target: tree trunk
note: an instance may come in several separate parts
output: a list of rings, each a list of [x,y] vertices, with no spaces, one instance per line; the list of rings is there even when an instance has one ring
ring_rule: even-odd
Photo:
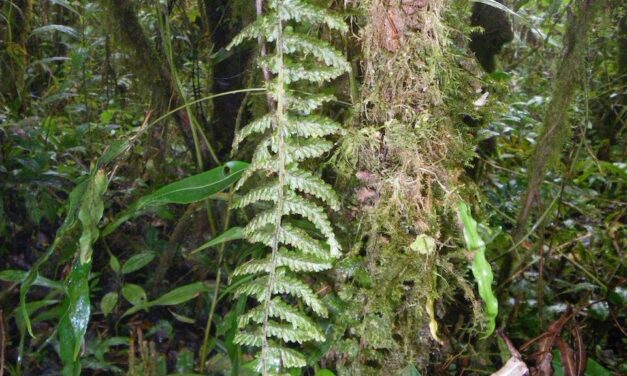
[[[176,85],[167,65],[156,51],[143,29],[137,16],[137,12],[131,0],[100,0],[110,11],[110,20],[112,27],[118,34],[122,42],[132,54],[134,59],[134,69],[143,82],[148,84],[157,110],[157,116],[163,115],[172,109],[184,104],[178,92]],[[182,108],[174,113],[175,122],[189,150],[194,154],[198,145],[202,158],[206,165],[211,161],[207,145],[201,141],[197,146],[194,141],[192,126],[187,110]]]

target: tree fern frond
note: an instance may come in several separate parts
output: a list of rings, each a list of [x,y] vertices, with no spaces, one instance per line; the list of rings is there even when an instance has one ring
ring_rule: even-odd
[[[293,20],[299,23],[306,22],[312,24],[324,24],[330,28],[342,32],[347,32],[348,28],[342,17],[336,15],[331,13],[326,9],[306,2],[302,0],[282,0],[280,3],[275,1],[275,9],[278,8],[278,12],[281,20],[286,21]]]
[[[245,226],[244,231],[244,235],[247,236],[252,232],[260,230],[269,225],[274,226],[275,219],[276,215],[272,209],[261,212],[258,214]],[[272,231],[275,231],[274,227]]]
[[[296,167],[292,167],[288,169],[288,173],[286,176],[286,182],[293,190],[297,190],[310,195],[317,197],[325,202],[334,210],[339,210],[340,206],[339,198],[331,186],[318,177],[307,171],[302,170]]]
[[[269,352],[274,356],[280,357],[282,363],[285,367],[290,368],[298,368],[306,366],[306,358],[300,353],[292,349],[284,347],[270,347]]]
[[[290,192],[286,196],[284,204],[284,215],[296,214],[300,215],[310,221],[327,239],[327,241],[331,247],[331,253],[333,253],[333,246],[336,245],[339,249],[339,245],[336,241],[331,224],[324,211],[321,207],[312,202],[307,200],[296,194]]]
[[[313,238],[304,230],[287,223],[283,224],[279,233],[279,242],[299,250],[305,254],[311,255],[321,260],[326,260],[330,259],[329,251],[322,246],[321,242]],[[267,246],[271,247],[275,233],[273,226],[268,226],[264,228],[259,228],[245,235],[252,243],[261,243]]]
[[[328,311],[321,301],[307,284],[295,278],[282,274],[278,274],[275,281],[275,285],[271,292],[274,294],[288,294],[299,298],[310,308],[317,314],[322,317],[327,317]]]
[[[283,249],[279,254],[277,261],[277,266],[281,267],[285,267],[294,272],[318,272],[330,269],[332,266],[328,259],[321,259],[310,256],[300,255],[294,251],[290,252]]]
[[[339,69],[343,73],[350,70],[350,65],[344,58],[340,51],[334,48],[328,43],[312,37],[291,32],[287,32],[283,34],[282,43],[282,47],[284,52],[288,54],[301,53],[310,54],[327,65]]]
[[[259,18],[243,29],[231,42],[226,49],[229,50],[247,40],[256,39],[259,37],[263,37],[269,41],[274,41],[276,38],[279,31],[278,26],[278,20],[276,15],[271,14],[264,17]]]
[[[260,59],[259,63],[262,67],[267,68],[273,73],[278,74],[280,71],[284,76],[284,82],[288,84],[302,80],[314,83],[325,82],[332,80],[345,73],[344,67],[326,66],[320,66],[313,62],[303,61],[297,61],[288,57],[284,57],[280,60],[275,56],[264,59]]]
[[[294,328],[301,328],[311,333],[312,338],[315,340],[320,341],[324,340],[324,336],[313,321],[301,312],[298,309],[287,304],[277,297],[271,300],[268,306],[268,314],[270,318],[279,319],[289,324]],[[262,306],[258,306],[247,313],[238,317],[238,328],[245,328],[250,322],[260,324],[264,322],[265,312]]]
[[[310,85],[314,88],[349,71],[350,67],[340,52],[329,43],[306,35],[290,24],[304,24],[310,27],[324,25],[333,30],[347,31],[347,27],[342,18],[307,0],[268,0],[268,13],[261,16],[234,39],[230,46],[238,44],[247,39],[263,38],[270,46],[268,56],[258,59],[258,66],[267,68],[274,76],[266,81],[267,94],[274,102],[270,113],[254,121],[240,130],[234,139],[234,149],[243,140],[254,134],[264,135],[256,147],[249,167],[235,187],[238,191],[253,181],[261,183],[236,199],[231,208],[242,208],[259,202],[270,208],[260,212],[244,227],[243,234],[248,241],[265,245],[271,250],[263,258],[250,260],[234,269],[233,276],[253,275],[253,279],[244,281],[235,288],[234,295],[253,298],[257,303],[238,320],[240,329],[235,338],[235,343],[262,348],[257,355],[255,368],[265,375],[282,373],[284,368],[306,366],[306,358],[296,350],[284,347],[284,343],[301,343],[309,341],[324,341],[323,334],[309,317],[310,311],[321,317],[327,317],[327,309],[312,288],[300,278],[299,274],[318,272],[332,268],[332,259],[340,255],[340,248],[325,210],[318,204],[325,204],[337,211],[341,203],[332,188],[319,177],[299,167],[300,162],[323,156],[332,149],[333,143],[321,138],[341,133],[341,125],[326,117],[311,114],[325,103],[334,99],[332,95],[318,94],[301,95],[289,87],[290,83],[300,81],[299,90]],[[296,226],[294,219],[303,217],[322,234],[323,240],[318,240],[304,229]]]
[[[273,121],[272,115],[268,114],[252,122],[240,130],[235,136],[233,144],[234,148],[236,148],[242,140],[254,133],[263,133],[272,127]]]
[[[301,115],[309,115],[313,111],[321,107],[324,103],[332,101],[336,99],[334,95],[321,94],[317,94],[302,96],[298,94],[293,91],[290,91],[286,101],[286,104],[289,110],[293,111]]]
[[[234,338],[234,343],[240,345],[247,346],[262,347],[263,337],[260,332],[258,333],[252,333],[240,331],[241,332],[237,332]]]
[[[275,202],[278,196],[278,192],[279,188],[278,181],[274,181],[273,183],[254,189],[239,197],[235,200],[231,207],[234,209],[242,208],[257,202],[262,201]]]
[[[324,116],[312,115],[306,116],[294,116],[290,118],[286,127],[290,134],[308,138],[309,137],[322,137],[340,133],[342,130],[340,124]]]
[[[321,242],[313,238],[304,230],[287,223],[282,226],[282,227],[279,233],[279,239],[281,243],[289,245],[295,248],[300,249],[303,253],[310,254],[319,258],[330,257],[329,251],[322,246]]]
[[[287,143],[286,156],[286,163],[291,164],[294,162],[299,162],[308,159],[319,157],[330,151],[333,147],[333,143],[329,141],[317,139],[310,139],[308,140],[296,140]]]
[[[268,323],[268,335],[272,337],[279,339],[285,342],[302,343],[310,341],[314,341],[320,339],[315,332],[312,332],[300,327],[293,327],[292,325],[281,323],[271,320]],[[321,340],[324,340],[324,336],[321,335]]]
[[[252,275],[264,273],[269,273],[273,267],[272,258],[268,257],[260,260],[251,260],[239,266],[235,269],[233,273],[233,277],[236,277],[246,275]]]

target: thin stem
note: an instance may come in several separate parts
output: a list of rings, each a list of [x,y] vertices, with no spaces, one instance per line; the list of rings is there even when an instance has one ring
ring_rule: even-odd
[[[221,268],[224,254],[225,242],[224,242],[219,246],[218,256],[217,271],[214,294],[212,300],[210,310],[204,332],[203,343],[200,354],[200,372],[203,372],[208,352],[210,329],[215,312],[218,300],[218,293],[221,286],[221,276],[222,278]],[[231,210],[229,209],[234,193],[234,189],[232,186],[229,193],[228,203],[224,221],[223,231],[227,230],[230,224]]]

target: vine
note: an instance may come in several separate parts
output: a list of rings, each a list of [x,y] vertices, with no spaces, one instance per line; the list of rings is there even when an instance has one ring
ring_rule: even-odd
[[[303,83],[318,84],[334,79],[351,69],[342,54],[326,42],[305,34],[308,30],[324,25],[330,29],[343,32],[347,29],[343,19],[325,9],[302,0],[274,0],[269,2],[267,12],[246,28],[234,39],[229,48],[251,39],[264,38],[272,51],[259,59],[259,65],[274,75],[266,83],[267,93],[274,104],[268,114],[250,123],[239,131],[234,141],[234,149],[243,140],[255,134],[262,134],[253,155],[251,164],[237,185],[237,189],[255,185],[233,203],[234,209],[256,204],[267,208],[256,215],[245,228],[244,235],[250,243],[264,243],[270,250],[264,258],[252,260],[236,268],[232,277],[253,276],[251,280],[241,284],[235,291],[235,296],[253,297],[257,304],[238,320],[239,331],[234,341],[239,344],[259,348],[254,367],[264,375],[281,373],[285,368],[297,368],[306,366],[305,356],[292,345],[312,341],[324,341],[325,337],[312,318],[310,311],[321,317],[327,317],[327,309],[311,288],[302,280],[302,274],[327,270],[332,267],[332,260],[340,255],[340,245],[336,239],[330,222],[321,204],[325,204],[335,210],[339,209],[339,200],[332,188],[319,177],[301,167],[301,162],[324,155],[332,149],[333,143],[323,138],[341,132],[341,126],[329,118],[312,113],[334,97],[326,94],[304,94],[291,88],[296,82],[302,90]],[[296,219],[305,219],[323,236],[314,236]]]

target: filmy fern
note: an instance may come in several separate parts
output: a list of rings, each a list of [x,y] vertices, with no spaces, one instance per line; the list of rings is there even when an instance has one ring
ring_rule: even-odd
[[[328,43],[301,32],[323,26],[333,30],[346,31],[346,26],[342,18],[304,0],[271,0],[267,5],[267,12],[246,28],[233,40],[231,47],[246,40],[262,38],[271,46],[272,53],[259,59],[259,65],[272,73],[272,78],[265,84],[273,105],[270,113],[250,123],[235,136],[234,148],[246,138],[254,134],[261,135],[261,140],[256,147],[251,164],[238,183],[237,190],[246,187],[254,179],[256,187],[246,190],[233,205],[235,209],[262,202],[267,209],[257,214],[244,229],[245,237],[251,242],[265,244],[269,249],[265,258],[252,260],[238,267],[234,272],[234,277],[248,275],[254,278],[236,288],[236,296],[253,297],[257,304],[239,319],[239,331],[234,341],[239,344],[259,348],[255,362],[256,370],[264,374],[279,374],[287,368],[297,368],[306,366],[305,356],[298,350],[298,345],[310,341],[324,341],[324,336],[309,314],[313,313],[326,318],[327,310],[317,295],[302,279],[302,273],[318,272],[332,268],[332,259],[340,255],[340,247],[322,203],[336,210],[340,207],[334,190],[320,178],[302,168],[301,161],[322,156],[330,150],[333,144],[322,137],[341,132],[341,125],[327,118],[313,113],[325,103],[335,98],[331,95],[319,94],[305,94],[292,88],[294,84],[313,86],[338,77],[350,68],[343,55]],[[315,236],[301,227],[296,219],[303,219],[311,223],[321,236]]]

